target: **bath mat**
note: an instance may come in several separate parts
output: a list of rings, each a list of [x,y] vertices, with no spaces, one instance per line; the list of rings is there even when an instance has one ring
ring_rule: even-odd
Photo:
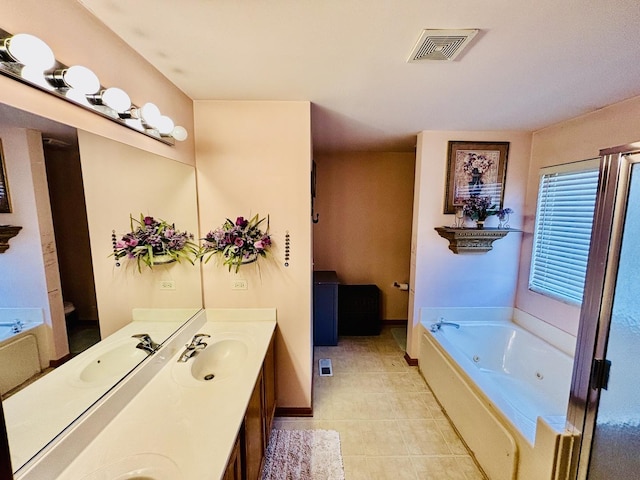
[[[261,478],[265,480],[344,480],[344,472],[340,446],[339,432],[331,430],[282,430],[274,429],[271,434]]]
[[[394,338],[402,350],[405,351],[407,346],[406,341],[407,335],[407,331],[406,327],[395,327],[391,329],[391,333]]]

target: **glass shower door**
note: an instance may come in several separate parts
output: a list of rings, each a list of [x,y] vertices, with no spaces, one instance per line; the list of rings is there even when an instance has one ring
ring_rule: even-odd
[[[608,332],[605,350],[604,374],[596,416],[588,472],[589,480],[619,480],[640,478],[640,169],[639,156],[626,156],[631,163],[629,187],[625,210],[621,244]],[[619,201],[625,198],[618,197]]]

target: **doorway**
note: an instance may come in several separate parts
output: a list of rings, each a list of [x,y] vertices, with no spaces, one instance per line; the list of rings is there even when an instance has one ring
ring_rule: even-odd
[[[70,355],[75,356],[100,341],[99,321],[91,254],[79,149],[77,143],[77,138],[61,140],[45,137],[43,141],[47,179],[62,292],[64,302],[65,316]]]

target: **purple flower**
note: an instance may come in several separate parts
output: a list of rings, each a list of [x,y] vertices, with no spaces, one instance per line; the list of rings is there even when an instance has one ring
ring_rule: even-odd
[[[143,221],[146,226],[150,226],[154,224],[154,220],[153,217],[147,216],[145,216]]]
[[[235,224],[240,227],[243,228],[244,228],[248,225],[248,221],[243,218],[245,217],[240,217],[237,217],[236,222]]]
[[[238,237],[234,239],[234,245],[238,247],[243,247],[245,243],[243,239]]]

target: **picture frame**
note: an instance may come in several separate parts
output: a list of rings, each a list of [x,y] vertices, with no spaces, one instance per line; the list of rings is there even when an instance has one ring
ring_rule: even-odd
[[[4,161],[4,157],[1,140],[0,141],[0,213],[10,213],[12,212],[6,173]]]
[[[455,214],[457,209],[463,207],[463,201],[471,196],[491,196],[491,202],[497,204],[499,208],[503,208],[504,191],[509,147],[509,142],[465,141],[448,141],[448,158],[444,208],[444,214]]]

